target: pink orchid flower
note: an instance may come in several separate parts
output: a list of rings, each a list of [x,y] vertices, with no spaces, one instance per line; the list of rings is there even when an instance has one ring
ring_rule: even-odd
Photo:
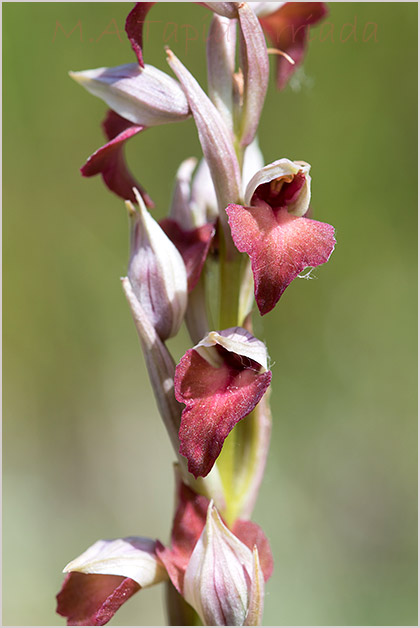
[[[200,342],[182,357],[176,369],[174,382],[176,399],[186,405],[182,415],[179,433],[180,445],[180,453],[188,459],[188,469],[196,478],[200,476],[204,477],[209,473],[221,451],[224,441],[237,422],[251,413],[266,392],[271,380],[271,373],[267,365],[267,351],[265,345],[244,329],[236,327],[219,332],[211,332]]]
[[[255,289],[255,297],[259,310],[262,315],[272,310],[289,284],[307,267],[314,267],[327,262],[335,246],[334,229],[330,225],[310,219],[305,216],[309,208],[310,196],[310,187],[309,164],[282,159],[263,168],[254,175],[248,184],[245,194],[245,205],[230,204],[226,209],[233,240],[239,251],[247,253],[251,260]]]

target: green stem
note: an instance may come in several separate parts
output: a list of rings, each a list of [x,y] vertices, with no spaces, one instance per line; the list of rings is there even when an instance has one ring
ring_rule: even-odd
[[[267,399],[251,413],[237,424],[226,439],[217,463],[226,502],[226,506],[222,514],[229,526],[239,517],[249,517],[253,508],[267,457],[271,421]],[[218,322],[217,329],[221,330],[237,326],[243,326],[250,307],[249,297],[252,292],[253,284],[249,261],[246,256],[238,253],[226,231],[220,228]],[[244,151],[237,137],[235,143],[235,151],[242,170]]]
[[[242,255],[236,254],[232,260],[227,261],[224,247],[221,247],[220,267],[219,284],[220,288],[219,295],[219,323],[218,328],[221,330],[240,325],[239,316],[239,302],[241,282],[241,273],[243,264]]]
[[[232,259],[228,259],[226,252],[227,248],[224,240],[221,236],[219,266],[219,306],[218,329],[221,330],[241,325],[243,321],[240,320],[240,294],[244,271],[246,267],[246,257],[238,253]],[[218,466],[226,500],[226,507],[223,514],[229,526],[237,517],[238,511],[237,507],[240,501],[237,491],[237,476],[246,472],[244,461],[240,453],[243,449],[244,443],[246,448],[249,446],[252,435],[247,428],[247,434],[243,434],[243,428],[238,424],[225,440],[223,448],[218,460]]]
[[[178,592],[170,581],[167,581],[165,586],[166,602],[166,606],[168,617],[168,626],[201,626],[203,625],[198,615],[195,611],[184,599]]]

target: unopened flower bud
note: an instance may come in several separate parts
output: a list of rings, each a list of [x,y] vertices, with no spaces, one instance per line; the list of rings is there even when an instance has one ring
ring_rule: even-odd
[[[187,276],[184,262],[179,252],[156,221],[149,214],[139,193],[135,190],[139,208],[138,212],[131,203],[127,202],[132,223],[131,240],[131,253],[127,275],[134,293],[148,318],[156,330],[162,341],[175,335],[178,331],[184,318],[187,302]]]
[[[211,501],[208,509],[206,524],[192,554],[185,573],[183,595],[188,602],[197,612],[205,625],[229,625],[233,626],[250,625],[257,625],[262,615],[264,591],[264,579],[259,562],[257,547],[253,552],[224,525]]]

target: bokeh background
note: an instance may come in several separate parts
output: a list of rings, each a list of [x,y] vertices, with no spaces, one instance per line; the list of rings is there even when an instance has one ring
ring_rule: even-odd
[[[271,539],[276,571],[267,586],[265,621],[266,625],[417,625],[417,307],[417,98],[417,3],[330,3],[329,24],[314,29],[303,73],[282,94],[271,84],[258,136],[267,163],[284,156],[312,163],[314,217],[336,226],[338,244],[329,264],[315,270],[316,281],[295,280],[273,312],[255,323],[256,335],[266,340],[273,362],[273,438],[267,471],[254,517]],[[155,408],[137,338],[118,278],[125,273],[128,253],[128,223],[124,206],[97,178],[86,180],[79,175],[80,164],[103,142],[99,125],[107,107],[69,80],[66,72],[135,61],[122,27],[131,3],[3,3],[3,173],[4,337],[3,508],[3,625],[56,625],[65,623],[55,613],[55,595],[61,584],[63,566],[99,538],[141,535],[168,540],[173,497],[172,452]],[[127,156],[133,170],[155,200],[159,218],[167,212],[174,174],[181,159],[200,153],[194,125],[190,122],[153,129],[128,144]],[[148,17],[162,22],[152,25],[145,46],[147,61],[165,70],[164,31],[169,21],[177,25],[177,40],[171,38],[171,47],[205,86],[205,53],[201,35],[211,13],[189,3],[159,3]],[[156,587],[133,597],[113,619],[112,625],[164,625],[163,588]],[[184,331],[171,346],[177,358],[186,350],[189,342]],[[344,41],[356,21],[355,35]]]

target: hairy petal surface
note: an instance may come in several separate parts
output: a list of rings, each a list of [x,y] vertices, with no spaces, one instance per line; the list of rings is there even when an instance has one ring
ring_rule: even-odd
[[[142,186],[136,180],[128,169],[124,154],[124,145],[127,140],[145,130],[144,126],[133,124],[110,109],[102,125],[105,135],[109,141],[93,153],[88,159],[85,165],[81,169],[82,176],[89,177],[101,174],[105,184],[110,190],[125,200],[136,202],[133,187],[139,189],[147,207],[153,207],[153,202]]]
[[[213,466],[222,448],[225,439],[236,423],[249,414],[259,402],[271,382],[271,372],[266,370],[266,364],[263,364],[266,353],[259,359],[260,347],[250,340],[247,348],[243,349],[245,335],[238,339],[233,330],[224,330],[234,335],[231,346],[228,338],[213,331],[207,338],[185,354],[176,368],[174,384],[176,399],[186,405],[182,415],[179,434],[180,442],[180,453],[187,458],[189,471],[196,477],[207,475]]]
[[[330,225],[307,218],[293,216],[284,208],[274,211],[266,202],[257,207],[245,207],[238,205],[229,205],[227,209],[233,240],[239,251],[247,253],[251,260],[255,289],[255,296],[260,313],[263,315],[272,310],[289,284],[307,267],[315,267],[327,262],[335,246],[334,229]]]

